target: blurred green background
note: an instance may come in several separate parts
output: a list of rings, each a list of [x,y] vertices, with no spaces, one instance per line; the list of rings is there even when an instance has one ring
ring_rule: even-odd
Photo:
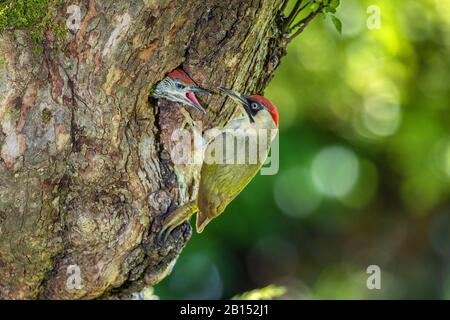
[[[237,294],[271,284],[287,286],[284,298],[307,299],[450,298],[450,11],[450,0],[405,0],[399,1],[377,0],[343,0],[337,14],[342,21],[342,35],[338,34],[329,19],[317,18],[291,45],[266,94],[278,106],[280,113],[280,171],[274,176],[258,176],[218,219],[214,220],[201,235],[194,234],[169,277],[154,289],[160,299],[228,299]],[[381,290],[369,290],[366,286],[368,265],[378,265],[381,269]],[[381,15],[380,29],[372,29],[367,26],[369,5],[379,6]]]

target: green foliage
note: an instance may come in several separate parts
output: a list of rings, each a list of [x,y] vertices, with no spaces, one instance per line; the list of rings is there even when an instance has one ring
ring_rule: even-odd
[[[336,29],[339,33],[342,33],[342,24],[340,20],[340,19],[333,15],[331,16],[332,20],[332,21]]]
[[[259,289],[256,289],[248,292],[242,293],[244,294],[234,296],[231,300],[271,300],[280,297],[286,293],[286,289],[287,288],[278,286],[272,285]]]
[[[335,15],[337,9],[340,4],[340,0],[323,0],[324,6],[324,14],[327,15],[331,16],[331,19],[336,29],[339,33],[342,33],[342,23],[340,19]]]
[[[315,2],[311,4],[309,8],[310,8],[310,11],[314,12],[318,10],[319,8],[319,3]]]
[[[335,27],[338,32],[341,33],[342,25],[341,21],[335,15],[340,4],[340,0],[297,0],[291,1],[287,0],[287,16],[283,19],[284,23],[283,28],[284,33],[288,35],[288,39],[291,40],[298,36],[313,19],[317,15],[322,13],[325,17],[330,16]],[[292,7],[288,7],[290,3]]]

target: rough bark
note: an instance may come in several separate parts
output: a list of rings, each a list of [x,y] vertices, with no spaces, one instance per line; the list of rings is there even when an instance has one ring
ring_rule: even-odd
[[[132,0],[128,1],[96,0],[81,0],[82,20],[80,28],[76,33],[69,32],[60,40],[50,30],[46,31],[41,51],[37,51],[27,30],[3,34],[1,41],[0,80],[0,298],[43,298],[62,299],[73,298],[124,297],[145,285],[155,285],[169,273],[192,231],[187,223],[176,230],[166,243],[156,241],[155,236],[165,214],[179,205],[182,197],[189,196],[189,190],[181,190],[163,138],[183,120],[175,107],[169,112],[156,108],[149,96],[150,89],[170,71],[181,66],[200,84],[206,87],[225,86],[246,92],[262,91],[278,61],[273,52],[276,18],[283,0]],[[206,100],[209,112],[202,118],[207,127],[229,120],[235,110],[220,97],[211,97]],[[69,265],[80,266],[82,289],[69,289],[67,283]],[[67,7],[63,6],[58,17],[65,21]]]

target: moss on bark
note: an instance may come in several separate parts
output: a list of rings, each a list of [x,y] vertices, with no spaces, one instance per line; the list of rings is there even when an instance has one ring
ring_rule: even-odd
[[[44,39],[44,33],[47,28],[51,28],[55,35],[60,35],[64,30],[63,28],[56,18],[58,11],[62,6],[64,2],[63,0],[0,0],[0,34],[6,31],[23,30],[28,30],[32,38],[38,43]]]

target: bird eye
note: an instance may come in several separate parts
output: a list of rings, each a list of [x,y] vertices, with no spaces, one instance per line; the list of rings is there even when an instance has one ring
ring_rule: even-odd
[[[258,110],[259,108],[259,107],[258,103],[254,102],[252,102],[251,105],[251,109],[254,110]]]
[[[184,85],[178,82],[175,84],[175,85],[177,89],[182,90],[180,89],[184,89]]]

